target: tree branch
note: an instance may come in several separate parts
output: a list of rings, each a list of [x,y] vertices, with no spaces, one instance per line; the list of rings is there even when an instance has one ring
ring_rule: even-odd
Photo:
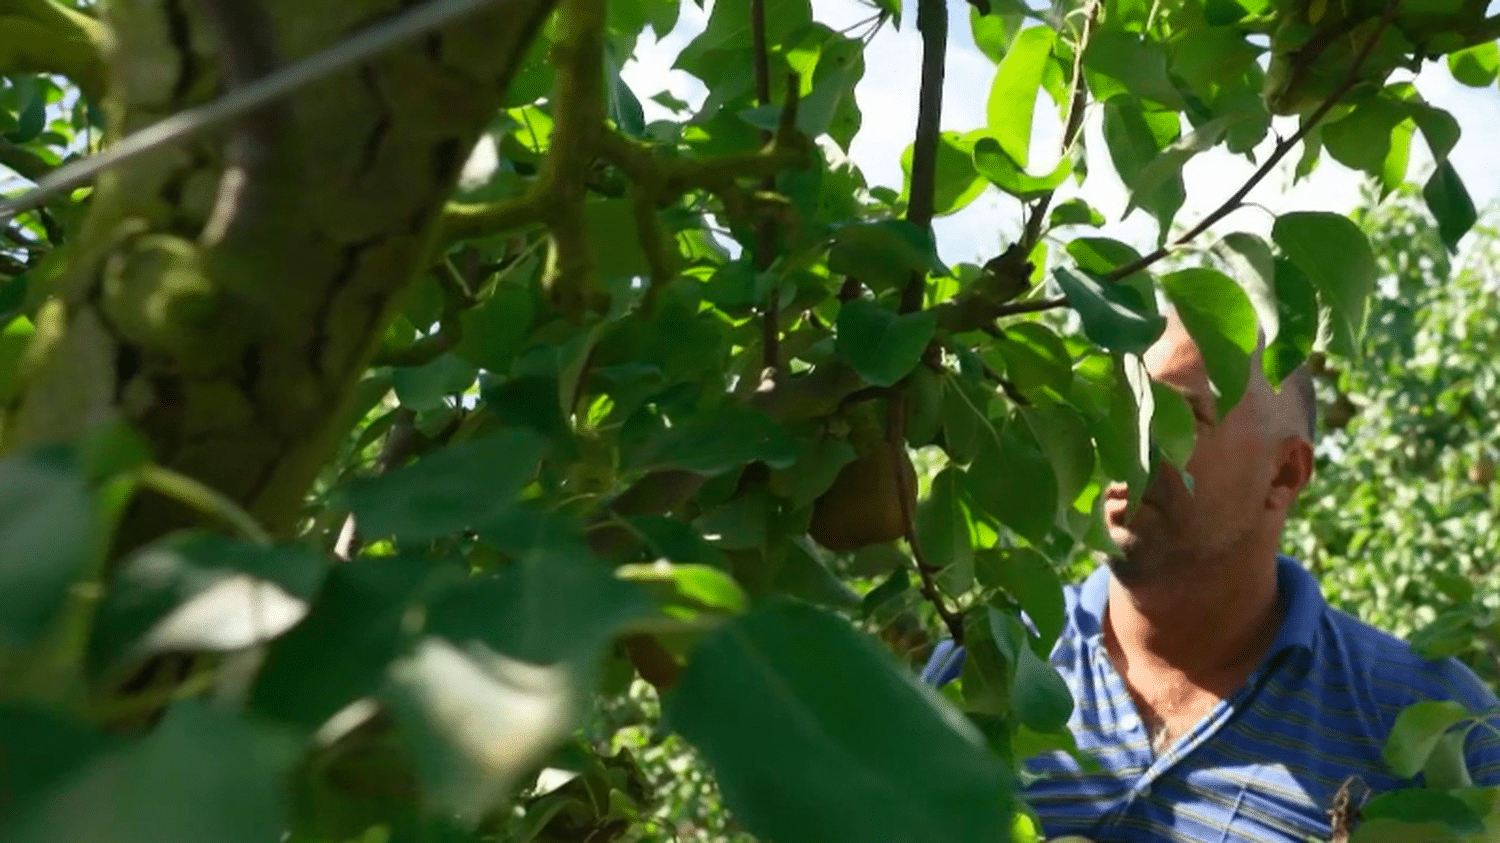
[[[597,133],[588,142],[593,150],[587,158],[597,155],[619,168],[632,182],[631,194],[638,235],[655,279],[672,277],[678,256],[661,231],[654,211],[695,190],[707,190],[720,196],[728,205],[750,205],[746,192],[736,184],[740,180],[768,178],[784,170],[805,166],[808,160],[807,148],[796,131],[795,122],[799,103],[797,76],[789,76],[788,93],[778,128],[768,144],[758,151],[701,159],[660,158],[655,153],[653,147],[604,127],[601,112]],[[548,225],[555,239],[559,232],[557,210],[569,199],[562,198],[564,169],[554,164],[547,166],[525,196],[497,203],[449,203],[438,235],[439,241],[497,236]],[[558,149],[565,126],[560,122],[554,132],[554,151]],[[585,159],[576,143],[567,157],[574,162]]]
[[[542,226],[547,216],[545,208],[548,197],[539,184],[522,197],[495,203],[450,203],[445,209],[438,242],[507,235]]]
[[[1133,262],[1116,268],[1105,276],[1106,280],[1117,281],[1149,267],[1193,239],[1230,213],[1242,206],[1245,198],[1271,171],[1337,104],[1359,80],[1359,73],[1393,19],[1400,5],[1400,0],[1389,0],[1378,25],[1371,33],[1351,64],[1344,80],[1330,94],[1302,123],[1294,134],[1279,142],[1272,153],[1238,190],[1197,224],[1168,244]]]
[[[765,0],[751,0],[752,48],[756,97],[761,106],[771,105],[769,59],[766,32]],[[777,303],[780,297],[779,285],[773,284],[762,307],[762,366],[774,370],[780,368],[780,333]],[[766,270],[774,260],[777,230],[769,219],[762,218],[754,221],[755,245],[752,256],[752,264],[758,272]],[[761,180],[760,190],[775,191],[775,177],[768,175]],[[762,132],[763,143],[770,143],[774,138],[769,132]]]
[[[334,74],[494,4],[511,5],[517,0],[433,0],[348,38],[312,56],[238,88],[217,100],[176,113],[117,141],[106,150],[58,168],[27,193],[10,200],[0,201],[0,224],[19,213],[39,206],[52,196],[88,184],[101,173],[163,146],[180,142],[240,118],[311,83]],[[49,0],[18,0],[29,6],[57,7]],[[91,19],[81,15],[80,29],[100,25]]]
[[[551,239],[543,285],[557,308],[566,314],[578,316],[587,309],[594,291],[597,271],[592,243],[587,236],[583,209],[587,194],[587,176],[604,132],[605,104],[603,56],[606,21],[604,0],[562,0],[557,11],[557,34],[551,57],[556,77],[551,97],[554,125],[550,146],[539,180],[548,197],[546,221]]]
[[[918,0],[918,28],[922,36],[923,46],[919,100],[911,170],[907,220],[920,230],[929,231],[935,209],[936,159],[940,130],[948,23],[947,9],[944,0]],[[902,294],[900,312],[913,312],[921,308],[925,284],[925,274],[918,270],[913,272]]]

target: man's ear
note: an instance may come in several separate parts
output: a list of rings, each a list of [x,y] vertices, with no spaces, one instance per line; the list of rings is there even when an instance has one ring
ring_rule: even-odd
[[[1267,507],[1282,512],[1289,510],[1296,498],[1310,482],[1314,468],[1313,446],[1302,436],[1289,436],[1278,449],[1276,469],[1267,498]]]

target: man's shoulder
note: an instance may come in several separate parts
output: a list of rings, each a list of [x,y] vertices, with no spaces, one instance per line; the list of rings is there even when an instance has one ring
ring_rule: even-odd
[[[1333,606],[1324,606],[1321,643],[1315,655],[1315,668],[1322,672],[1345,673],[1360,677],[1373,694],[1386,706],[1405,705],[1426,700],[1454,700],[1472,709],[1495,707],[1496,697],[1471,669],[1451,657],[1427,658],[1416,652],[1408,642],[1366,623],[1354,616]]]

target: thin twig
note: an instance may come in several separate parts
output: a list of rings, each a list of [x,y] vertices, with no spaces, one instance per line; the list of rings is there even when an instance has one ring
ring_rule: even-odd
[[[1056,297],[1056,298],[1033,300],[1006,304],[997,306],[994,310],[996,317],[1040,312],[1067,307],[1070,303],[1066,297]]]
[[[955,645],[963,646],[965,638],[961,614],[949,608],[938,589],[933,576],[934,568],[928,563],[916,528],[913,502],[915,494],[901,465],[905,443],[904,433],[907,397],[904,390],[898,390],[891,396],[888,407],[886,443],[891,452],[896,489],[901,512],[904,537],[911,551],[921,582],[921,593],[943,621]]]
[[[1084,24],[1076,45],[1072,71],[1072,94],[1061,142],[1061,155],[1068,155],[1081,129],[1086,104],[1087,92],[1083,70],[1083,57],[1091,38],[1100,10],[1100,2],[1093,0],[1085,13]],[[1047,190],[1033,205],[1020,243],[1028,255],[1041,239],[1043,222],[1056,190]]]
[[[1400,0],[1390,0],[1378,24],[1356,56],[1345,78],[1315,110],[1304,120],[1295,133],[1278,143],[1274,151],[1249,179],[1222,204],[1193,227],[1170,243],[1133,262],[1116,268],[1105,276],[1106,280],[1117,281],[1149,267],[1200,234],[1242,205],[1245,198],[1270,172],[1338,103],[1359,81],[1359,73],[1393,19],[1400,5]]]
[[[104,171],[134,159],[157,148],[186,139],[246,115],[313,82],[357,64],[493,4],[510,4],[517,0],[433,0],[350,37],[306,59],[244,85],[211,102],[177,113],[120,140],[101,153],[66,164],[39,180],[36,188],[18,197],[0,203],[0,225],[22,212],[41,206],[49,197],[86,185]]]

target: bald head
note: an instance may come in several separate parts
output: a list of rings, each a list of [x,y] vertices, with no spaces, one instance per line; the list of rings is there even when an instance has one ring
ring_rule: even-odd
[[[1263,357],[1266,346],[1264,332],[1259,332],[1258,341],[1250,362],[1250,373],[1245,396],[1240,400],[1254,402],[1256,414],[1266,426],[1265,433],[1271,437],[1299,436],[1311,444],[1316,443],[1317,407],[1313,380],[1305,365],[1301,365],[1287,374],[1279,385],[1274,388],[1268,381],[1263,366]],[[1195,345],[1175,309],[1170,307],[1166,309],[1167,327],[1157,345],[1169,347],[1182,344]]]

